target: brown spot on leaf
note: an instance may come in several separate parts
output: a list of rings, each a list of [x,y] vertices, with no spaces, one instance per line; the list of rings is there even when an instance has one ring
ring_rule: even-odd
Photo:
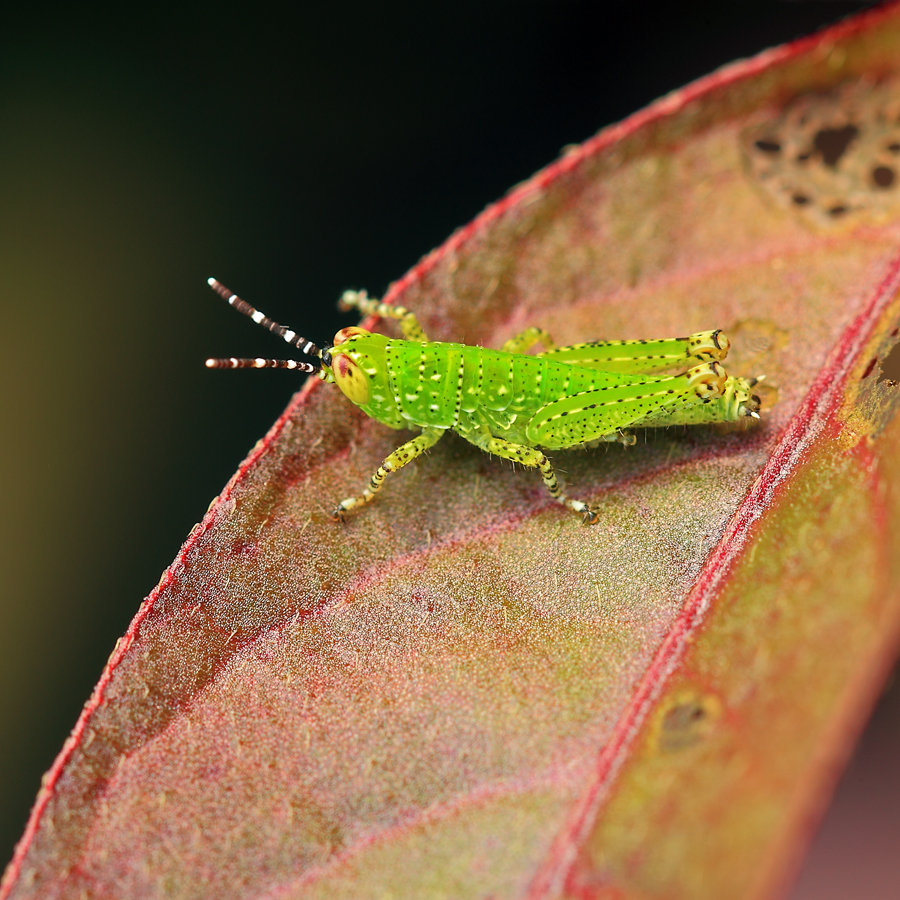
[[[895,345],[888,354],[882,361],[882,372],[880,382],[894,383],[900,375],[900,345]],[[896,329],[891,336],[896,338]]]
[[[876,83],[864,80],[846,82],[829,91],[813,91],[798,96],[786,104],[780,114],[746,130],[742,135],[750,172],[781,205],[806,220],[831,229],[864,222],[879,223],[895,219],[900,212],[900,172],[895,161],[900,157],[900,134],[895,123],[900,102],[900,79],[893,77]]]
[[[721,704],[716,696],[693,691],[684,691],[679,693],[663,706],[655,729],[657,746],[661,752],[672,752],[688,748],[698,743],[708,735],[721,714]]]

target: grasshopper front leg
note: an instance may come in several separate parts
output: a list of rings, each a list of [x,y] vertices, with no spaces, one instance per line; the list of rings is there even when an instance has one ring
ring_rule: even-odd
[[[434,428],[427,428],[419,435],[403,444],[388,456],[373,474],[368,485],[361,494],[341,501],[332,513],[334,518],[343,521],[344,513],[358,509],[372,501],[381,488],[388,474],[398,470],[422,454],[436,443],[445,433],[444,429]]]
[[[384,303],[374,298],[368,298],[366,291],[357,291],[349,290],[344,292],[338,303],[338,308],[344,312],[354,308],[358,309],[363,315],[372,315],[397,320],[400,324],[401,331],[406,339],[415,342],[423,342],[427,340],[424,330],[413,313],[404,307]]]

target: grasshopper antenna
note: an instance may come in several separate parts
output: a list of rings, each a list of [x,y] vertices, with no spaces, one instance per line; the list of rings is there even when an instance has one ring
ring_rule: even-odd
[[[253,307],[216,279],[210,276],[208,283],[213,290],[234,308],[305,354],[314,358],[315,362],[304,362],[293,360],[221,358],[206,360],[206,366],[210,368],[272,368],[291,369],[312,374],[319,371],[323,362],[329,363],[327,351],[325,353],[314,343],[299,335],[291,329],[278,323]]]
[[[259,358],[209,358],[205,363],[207,368],[222,369],[262,368],[279,369],[288,369],[313,374],[320,370],[319,366],[305,361]]]

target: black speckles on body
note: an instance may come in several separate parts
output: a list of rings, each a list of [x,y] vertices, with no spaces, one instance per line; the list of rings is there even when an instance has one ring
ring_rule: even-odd
[[[464,348],[461,344],[437,342],[421,343],[397,340],[388,342],[386,358],[392,393],[404,419],[412,426],[451,428],[458,422],[463,402],[463,352],[474,348]]]
[[[457,369],[456,398],[451,427],[456,427],[459,422],[464,396],[465,368],[465,357],[464,353],[460,353]]]
[[[403,369],[400,353],[401,342],[395,341],[389,341],[385,347],[385,365],[388,378],[388,384],[390,393],[396,404],[400,406],[399,402]]]
[[[559,396],[535,411],[527,423],[525,434],[527,443],[552,449],[563,449],[603,438],[633,425],[639,425],[642,420],[663,410],[699,403],[722,394],[725,383],[725,372],[717,362],[699,364],[678,377],[622,376],[617,381],[608,373],[595,373],[596,383],[584,382],[583,389]],[[602,374],[607,383],[599,382]]]

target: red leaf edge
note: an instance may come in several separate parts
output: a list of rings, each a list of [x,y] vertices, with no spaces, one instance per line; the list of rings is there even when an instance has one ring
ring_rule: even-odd
[[[737,509],[719,543],[709,555],[672,628],[666,636],[636,690],[627,710],[616,726],[608,743],[599,754],[594,779],[550,849],[548,856],[532,880],[527,896],[532,899],[556,896],[562,888],[580,846],[600,812],[604,801],[629,748],[652,705],[680,660],[685,646],[703,621],[718,588],[742,552],[753,526],[773,501],[779,488],[803,459],[818,434],[831,426],[832,417],[841,404],[843,389],[861,351],[872,332],[880,314],[900,290],[900,256],[899,252],[892,261],[885,276],[863,310],[849,326],[805,397],[797,413],[785,428],[772,455]]]

